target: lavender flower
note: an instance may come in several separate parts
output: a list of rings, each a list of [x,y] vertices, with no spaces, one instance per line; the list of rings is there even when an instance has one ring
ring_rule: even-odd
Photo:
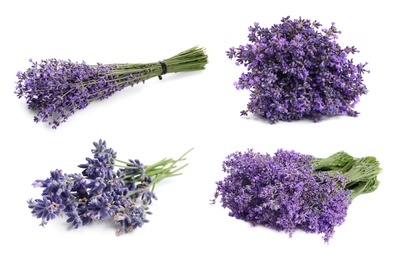
[[[37,122],[41,121],[46,122],[54,128],[58,127],[60,123],[64,122],[78,110],[86,108],[92,101],[105,99],[128,86],[131,86],[157,76],[161,79],[161,75],[168,73],[199,70],[203,70],[208,58],[203,49],[195,47],[184,51],[166,60],[158,62],[141,64],[105,64],[89,65],[84,62],[80,63],[76,62],[53,59],[43,60],[39,63],[31,60],[32,66],[25,71],[17,73],[18,80],[15,92],[19,98],[25,97],[29,109],[37,111],[34,121]]]
[[[154,193],[155,185],[163,179],[179,175],[179,171],[187,165],[176,168],[177,163],[184,160],[186,153],[178,159],[164,159],[154,164],[145,166],[137,159],[126,162],[116,159],[116,152],[111,148],[107,148],[106,141],[100,140],[94,143],[95,149],[92,149],[93,158],[86,158],[87,163],[78,165],[83,169],[81,173],[65,174],[60,170],[50,171],[50,177],[44,180],[36,180],[32,186],[43,188],[41,199],[28,199],[28,206],[34,216],[41,219],[41,226],[47,225],[48,221],[62,215],[69,217],[65,220],[75,228],[97,221],[101,221],[112,218],[119,227],[116,235],[121,235],[142,226],[148,222],[147,215],[151,214],[148,206],[157,198]]]
[[[284,17],[280,24],[276,24],[268,28],[263,28],[257,23],[249,27],[248,44],[230,48],[226,55],[231,59],[236,59],[237,66],[244,65],[247,69],[247,73],[242,73],[235,85],[237,89],[247,89],[251,92],[250,99],[246,110],[241,111],[241,115],[246,115],[250,112],[273,123],[280,121],[291,121],[309,117],[316,122],[321,121],[324,116],[333,116],[340,115],[357,116],[358,112],[352,110],[359,100],[360,96],[368,92],[363,82],[363,73],[368,71],[364,69],[367,63],[354,64],[348,55],[359,51],[354,47],[341,48],[336,39],[340,33],[333,22],[330,28],[318,30],[322,25],[318,22],[300,18],[292,20],[288,17]]]
[[[323,238],[326,243],[333,236],[335,227],[341,225],[345,220],[348,208],[354,198],[361,194],[374,191],[378,186],[377,175],[381,170],[378,162],[374,157],[355,158],[343,152],[337,153],[325,159],[320,159],[293,151],[278,150],[273,156],[259,153],[250,149],[244,152],[236,152],[229,155],[223,163],[223,170],[227,175],[224,180],[216,182],[217,188],[213,204],[219,196],[224,209],[228,207],[230,216],[249,222],[253,225],[263,225],[279,231],[285,231],[291,236],[296,229],[301,229],[310,233],[324,234]]]

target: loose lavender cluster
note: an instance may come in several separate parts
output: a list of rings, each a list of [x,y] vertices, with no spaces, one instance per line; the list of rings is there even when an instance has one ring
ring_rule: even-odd
[[[340,33],[333,22],[330,28],[318,30],[322,25],[318,22],[300,18],[292,20],[288,17],[284,17],[280,24],[276,24],[268,28],[263,28],[257,23],[249,27],[248,44],[230,48],[226,55],[231,59],[236,59],[237,66],[244,65],[247,69],[247,73],[242,73],[235,85],[237,89],[247,89],[251,91],[250,98],[247,109],[242,111],[240,115],[246,115],[251,112],[262,118],[266,118],[272,123],[297,120],[304,118],[309,118],[317,122],[322,120],[324,116],[333,116],[340,115],[357,116],[358,112],[352,110],[359,100],[360,96],[368,92],[363,80],[363,73],[367,72],[365,68],[366,63],[355,65],[348,55],[359,51],[354,47],[341,48],[336,40]]]
[[[219,196],[223,207],[230,210],[229,215],[238,219],[244,220],[256,225],[263,225],[279,231],[284,231],[292,235],[297,228],[310,233],[324,234],[323,239],[327,242],[332,238],[335,227],[340,225],[344,222],[351,199],[351,190],[345,188],[351,180],[340,173],[330,173],[323,171],[314,171],[314,156],[301,154],[293,151],[278,150],[274,156],[258,153],[250,149],[245,152],[236,152],[229,155],[223,163],[223,171],[227,173],[226,179],[217,182],[217,187],[214,202]]]
[[[67,221],[75,228],[97,221],[113,219],[119,227],[116,234],[121,235],[137,228],[148,222],[146,216],[151,213],[148,208],[153,199],[157,199],[153,190],[156,183],[165,178],[178,175],[173,169],[176,162],[183,160],[181,156],[179,160],[163,160],[153,165],[145,167],[138,159],[125,162],[116,159],[116,152],[111,148],[107,148],[105,141],[100,140],[98,143],[94,142],[95,149],[92,150],[93,158],[86,158],[87,163],[78,165],[84,170],[79,173],[67,174],[59,170],[50,171],[50,177],[44,180],[36,180],[32,186],[43,188],[41,199],[29,199],[28,205],[33,215],[42,220],[41,225],[44,226],[50,220],[60,216],[67,215]],[[122,165],[115,164],[121,162]]]
[[[158,62],[133,64],[129,63],[125,64],[89,65],[84,62],[80,63],[55,59],[42,60],[40,63],[31,61],[32,65],[24,72],[17,72],[18,79],[15,92],[18,98],[25,97],[28,108],[38,112],[33,120],[37,122],[41,121],[46,122],[54,128],[57,128],[60,124],[64,122],[77,111],[86,108],[92,101],[105,99],[128,86],[132,86],[151,78],[158,76],[161,80],[161,75],[168,73],[199,70],[202,70],[208,61],[208,57],[204,52],[203,48],[194,47],[184,51],[168,59]]]

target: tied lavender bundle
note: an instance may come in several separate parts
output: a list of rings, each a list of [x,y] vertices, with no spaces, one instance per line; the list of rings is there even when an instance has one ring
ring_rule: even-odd
[[[105,99],[128,86],[131,86],[157,76],[161,79],[163,74],[170,73],[203,70],[208,61],[208,57],[205,53],[203,48],[193,47],[165,60],[151,63],[135,64],[105,64],[89,65],[84,62],[80,63],[54,59],[42,60],[40,64],[31,60],[32,66],[25,72],[17,72],[18,81],[15,92],[19,98],[25,97],[28,108],[37,111],[34,121],[48,122],[54,129],[64,122],[78,110],[86,108],[92,101]]]
[[[97,221],[106,221],[112,219],[119,227],[116,233],[118,236],[131,231],[148,222],[147,215],[151,214],[149,207],[153,199],[157,199],[154,190],[156,184],[164,179],[179,175],[179,171],[184,168],[187,164],[177,167],[177,163],[181,162],[189,151],[177,159],[164,159],[151,165],[144,165],[138,160],[121,161],[116,158],[116,152],[111,148],[107,148],[105,141],[100,140],[98,143],[94,142],[95,149],[92,150],[93,158],[86,158],[87,163],[78,165],[84,170],[80,173],[66,174],[59,170],[50,171],[50,177],[44,180],[36,180],[32,186],[43,188],[41,199],[31,199],[27,201],[33,215],[42,220],[41,226],[47,225],[48,221],[60,216],[68,216],[66,221],[76,228]]]
[[[318,22],[300,18],[292,20],[287,17],[282,19],[280,24],[276,24],[269,28],[263,28],[257,23],[249,27],[248,44],[230,48],[226,55],[231,59],[236,59],[237,66],[244,65],[247,69],[247,73],[242,73],[235,85],[237,89],[248,89],[251,93],[247,109],[242,111],[240,115],[246,115],[250,112],[273,123],[280,121],[288,122],[305,118],[309,118],[316,122],[321,121],[324,116],[335,116],[340,115],[357,116],[358,112],[353,110],[354,106],[358,103],[360,96],[368,92],[363,82],[363,73],[368,72],[365,68],[366,64],[354,64],[348,55],[359,51],[354,47],[348,47],[342,48],[336,41],[340,33],[333,22],[330,28],[318,30],[322,25]]]
[[[278,231],[286,231],[290,237],[297,228],[309,233],[323,234],[323,239],[327,243],[334,233],[335,227],[341,225],[345,220],[348,208],[354,198],[362,194],[372,192],[377,189],[379,182],[376,176],[382,171],[375,157],[355,158],[344,152],[338,152],[327,158],[323,159],[293,151],[278,150],[273,157],[268,154],[261,154],[250,149],[245,152],[236,152],[229,155],[223,163],[223,171],[229,175],[223,180],[217,182],[217,189],[212,204],[219,197],[224,208],[228,208],[230,216],[249,222],[253,225],[261,225],[272,228]]]

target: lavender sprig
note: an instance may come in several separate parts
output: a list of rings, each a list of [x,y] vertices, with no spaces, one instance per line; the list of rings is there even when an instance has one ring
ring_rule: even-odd
[[[128,86],[132,86],[158,76],[161,80],[161,75],[168,73],[203,70],[208,61],[208,57],[205,53],[203,48],[193,47],[178,54],[168,59],[158,62],[138,64],[102,64],[90,65],[83,62],[80,63],[76,62],[53,59],[42,60],[40,63],[29,60],[33,65],[24,72],[17,72],[18,79],[15,92],[18,98],[25,97],[28,108],[38,112],[34,118],[35,122],[46,122],[54,128],[57,128],[60,124],[64,122],[78,110],[86,108],[92,101],[105,99]]]
[[[381,170],[379,163],[374,157],[355,158],[344,152],[340,152],[324,159],[292,151],[278,150],[272,157],[268,154],[261,154],[250,149],[244,152],[236,152],[229,155],[223,163],[223,170],[228,175],[222,180],[217,182],[217,187],[213,204],[219,196],[223,207],[230,210],[229,215],[238,219],[247,221],[254,225],[263,225],[279,231],[286,231],[291,237],[296,228],[311,233],[323,234],[324,241],[328,242],[333,235],[335,227],[341,225],[345,220],[348,207],[356,196],[376,190],[379,184],[377,177]]]
[[[116,234],[121,235],[142,226],[148,222],[147,215],[151,214],[148,206],[157,198],[154,192],[156,184],[166,178],[180,175],[182,170],[187,164],[177,167],[177,163],[185,160],[186,153],[177,159],[164,159],[151,165],[144,165],[137,159],[126,162],[116,158],[116,152],[111,148],[107,148],[105,141],[94,142],[93,158],[86,158],[86,163],[78,165],[83,170],[79,173],[69,174],[64,173],[60,170],[50,171],[50,177],[44,180],[36,180],[32,186],[43,188],[41,199],[31,199],[27,201],[33,215],[42,220],[40,225],[45,226],[50,220],[63,215],[68,216],[66,221],[76,228],[97,221],[113,219],[119,227]]]
[[[284,17],[280,24],[276,24],[268,28],[263,28],[257,23],[249,27],[248,44],[230,48],[226,55],[231,59],[235,59],[238,66],[242,65],[247,68],[247,73],[242,73],[238,81],[234,83],[237,89],[250,89],[250,99],[246,110],[241,111],[241,115],[246,115],[250,112],[273,123],[280,121],[291,121],[309,117],[316,122],[321,121],[324,116],[333,116],[340,115],[357,116],[358,112],[353,109],[358,102],[361,95],[367,94],[368,90],[363,82],[363,73],[370,72],[365,69],[366,63],[355,64],[347,55],[359,52],[354,46],[342,48],[337,41],[338,36],[341,32],[336,27],[334,23],[327,29],[318,29],[322,26],[319,22],[301,18],[292,20],[288,17]]]

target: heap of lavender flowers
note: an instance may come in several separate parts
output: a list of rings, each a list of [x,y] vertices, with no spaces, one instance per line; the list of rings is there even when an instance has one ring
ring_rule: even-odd
[[[238,219],[250,222],[254,225],[263,225],[279,231],[285,231],[291,236],[296,229],[300,229],[310,233],[322,234],[326,243],[333,236],[335,227],[341,225],[345,220],[348,208],[354,198],[362,194],[376,190],[379,184],[377,177],[381,170],[379,163],[374,157],[355,158],[342,151],[323,159],[293,151],[279,149],[272,157],[268,154],[261,154],[250,149],[244,152],[236,152],[229,155],[223,163],[223,170],[227,175],[224,180],[217,182],[217,188],[213,204],[219,196],[223,207],[230,210],[229,215]]]
[[[41,199],[31,199],[27,201],[33,215],[42,220],[40,225],[44,226],[50,220],[63,215],[68,216],[66,221],[76,228],[88,224],[94,221],[105,221],[112,218],[119,227],[116,234],[121,235],[139,227],[148,221],[146,217],[150,212],[149,207],[153,199],[157,199],[154,190],[156,184],[165,178],[180,175],[179,171],[188,164],[178,167],[177,163],[185,160],[186,153],[177,159],[164,159],[154,164],[145,166],[138,160],[121,161],[116,158],[116,153],[112,148],[108,148],[105,141],[94,142],[93,158],[86,158],[86,163],[78,166],[84,170],[79,173],[67,174],[58,169],[50,172],[50,177],[44,180],[36,180],[32,186],[43,188]]]
[[[364,68],[367,63],[354,64],[348,55],[359,51],[354,47],[348,47],[342,48],[336,41],[340,33],[333,22],[330,28],[318,30],[322,25],[318,22],[300,18],[292,20],[288,17],[284,17],[280,24],[276,24],[268,28],[263,28],[257,23],[249,27],[248,44],[230,48],[226,55],[231,59],[236,59],[237,66],[244,65],[247,69],[247,73],[242,73],[235,85],[237,89],[247,89],[251,91],[250,98],[247,109],[242,111],[240,115],[248,115],[248,111],[273,123],[280,121],[290,121],[309,118],[317,122],[322,120],[324,116],[333,116],[340,115],[357,116],[358,112],[352,110],[359,100],[360,96],[368,92],[363,82],[363,73],[368,71]]]
[[[168,73],[200,70],[204,69],[208,61],[208,57],[205,53],[203,48],[193,47],[165,60],[151,63],[135,64],[105,64],[89,65],[84,62],[80,63],[76,62],[53,59],[43,60],[39,63],[31,61],[32,65],[26,72],[17,72],[18,81],[15,92],[19,98],[25,97],[28,108],[37,111],[34,121],[37,122],[41,121],[47,122],[54,128],[56,128],[78,110],[86,108],[92,101],[106,99],[116,92],[133,85],[157,76],[161,79],[162,75]]]

